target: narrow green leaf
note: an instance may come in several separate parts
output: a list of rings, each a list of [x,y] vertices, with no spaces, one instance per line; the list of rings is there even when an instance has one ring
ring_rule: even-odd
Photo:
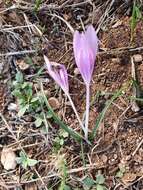
[[[42,90],[43,97],[45,101],[45,103],[47,107],[48,111],[52,116],[54,120],[58,125],[72,136],[76,141],[80,142],[84,139],[80,134],[76,132],[72,129],[67,126],[67,125],[62,122],[53,110],[49,104],[47,99],[41,86],[41,92]]]
[[[96,135],[96,132],[103,120],[107,111],[112,103],[115,99],[122,95],[122,89],[118,91],[112,96],[111,100],[110,100],[106,102],[106,106],[105,107],[99,115],[96,121],[95,126],[93,130],[91,136],[93,140]]]
[[[25,105],[24,107],[20,108],[19,113],[18,111],[18,115],[19,117],[23,116],[26,111],[29,107],[29,105]]]
[[[35,4],[34,11],[37,12],[39,8],[41,3],[42,3],[42,0],[36,0]]]
[[[137,3],[135,1],[133,7],[132,11],[131,24],[130,23],[131,27],[131,43],[133,40],[134,32],[138,21],[141,19],[142,19],[142,14],[139,6],[135,4]]]
[[[31,102],[35,102],[39,100],[39,97],[35,97],[31,99]]]
[[[23,75],[19,70],[16,74],[16,80],[18,83],[22,83],[23,81]]]

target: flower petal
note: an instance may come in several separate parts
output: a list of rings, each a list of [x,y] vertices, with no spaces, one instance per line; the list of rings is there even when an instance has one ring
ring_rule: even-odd
[[[99,41],[95,30],[91,24],[90,26],[88,26],[86,31],[81,33],[80,33],[77,31],[75,31],[73,41],[73,45],[75,60],[81,74],[83,78],[85,83],[90,83],[91,80],[94,67],[94,63],[95,63],[96,56],[98,49],[98,41]]]
[[[68,93],[69,90],[68,77],[67,71],[64,65],[59,64],[55,62],[50,62],[48,58],[45,55],[44,58],[46,63],[46,67],[50,75],[55,81],[63,90],[66,93]]]
[[[93,52],[94,58],[95,60],[96,56],[98,49],[98,45],[99,41],[95,30],[93,26],[91,25],[90,24],[87,28],[86,32],[85,33],[86,38],[88,41],[88,43]]]
[[[73,46],[74,54],[77,65],[78,67],[79,61],[79,49],[81,49],[81,34],[77,31],[75,31],[73,39]]]
[[[80,64],[79,69],[81,74],[83,78],[85,83],[87,84],[87,83],[89,84],[91,80],[94,67],[94,58],[91,50],[90,52],[88,49],[88,51],[85,49],[84,49],[80,51],[80,55],[79,60]]]
[[[69,89],[68,76],[67,71],[64,65],[60,65],[61,69],[60,67],[59,72],[61,79],[64,89],[65,89],[68,93]]]

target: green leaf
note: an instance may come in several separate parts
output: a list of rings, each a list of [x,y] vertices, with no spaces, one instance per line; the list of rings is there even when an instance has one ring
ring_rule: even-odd
[[[22,159],[27,159],[27,156],[25,152],[23,151],[21,151],[20,154],[19,154]]]
[[[44,126],[43,126],[41,130],[42,134],[48,134],[48,128]]]
[[[21,156],[19,157],[17,157],[16,160],[18,164],[21,164],[24,169],[26,169],[28,165],[27,162],[27,156],[25,152],[23,151],[21,151],[19,155]]]
[[[48,118],[46,119],[51,119],[52,117],[52,116],[51,112],[48,112],[46,116]]]
[[[37,164],[39,162],[37,160],[33,159],[31,159],[27,158],[28,167],[29,166],[33,166]]]
[[[91,136],[93,140],[96,135],[96,132],[99,127],[101,124],[104,118],[107,111],[111,105],[114,100],[118,98],[118,97],[122,95],[122,89],[118,91],[112,96],[111,100],[110,100],[106,102],[106,106],[105,107],[99,115],[96,121],[95,126],[93,129]]]
[[[104,176],[102,174],[98,174],[96,177],[96,183],[101,185],[104,184],[105,180]]]
[[[66,138],[70,135],[65,131],[62,133],[62,135],[65,139]]]
[[[67,138],[69,135],[65,130],[61,129],[59,135],[60,137]]]
[[[120,167],[118,172],[116,173],[116,177],[121,178],[122,178],[126,170],[126,168],[124,167]]]
[[[19,83],[23,83],[23,76],[22,72],[18,71],[16,74],[16,81]]]
[[[36,127],[40,127],[43,121],[39,116],[38,119],[37,117],[35,122],[34,122],[36,126]]]
[[[84,139],[80,134],[76,132],[72,129],[68,127],[65,123],[63,123],[55,113],[49,104],[47,99],[44,93],[43,88],[41,85],[41,89],[45,103],[47,107],[48,111],[52,116],[54,120],[58,125],[72,136],[76,141],[80,142]]]
[[[120,167],[120,171],[123,173],[125,173],[126,169],[125,167]]]
[[[21,164],[24,169],[27,169],[28,165],[28,164],[27,160],[26,160],[21,163]]]
[[[28,87],[29,89],[29,84],[26,82],[24,82],[21,86],[22,89],[24,89]]]
[[[116,174],[116,177],[121,178],[123,177],[124,173],[123,172],[119,170]]]
[[[39,162],[37,160],[28,158],[25,152],[23,151],[21,151],[19,155],[21,156],[19,157],[17,157],[16,160],[17,163],[23,165],[21,166],[25,169],[29,166],[33,166]]]
[[[87,177],[82,181],[85,189],[88,190],[92,187],[93,187],[93,186],[95,183],[96,182],[92,179],[93,178]]]
[[[137,19],[141,19],[142,18],[142,14],[140,8],[137,6],[135,6],[135,15]]]
[[[22,162],[22,161],[21,157],[16,157],[16,160],[17,164],[21,164]]]
[[[42,0],[36,0],[35,4],[34,11],[37,12],[39,8],[41,3],[42,3]]]
[[[64,190],[71,190],[71,187],[67,185],[65,185],[64,188]]]
[[[16,97],[21,97],[21,93],[19,89],[16,89],[12,91],[12,95],[14,95]]]
[[[132,11],[131,24],[130,23],[131,27],[131,43],[133,40],[134,32],[138,21],[141,19],[142,19],[142,13],[139,6],[135,4],[137,3],[135,1],[133,7]]]
[[[64,139],[60,139],[60,145],[62,146],[64,143]]]
[[[26,64],[32,65],[33,63],[33,61],[31,57],[27,56],[25,59]]]
[[[62,180],[60,185],[58,189],[59,190],[64,190],[65,184],[65,180]]]
[[[105,187],[103,185],[97,184],[96,189],[99,190],[105,190]]]
[[[19,112],[18,113],[19,118],[20,117],[24,115],[24,113],[28,110],[29,106],[30,105],[25,105],[24,107],[20,108]]]
[[[35,97],[31,99],[31,102],[34,102],[39,101],[39,97]]]

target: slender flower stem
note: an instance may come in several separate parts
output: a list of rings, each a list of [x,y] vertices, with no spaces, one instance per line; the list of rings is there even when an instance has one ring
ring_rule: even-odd
[[[90,101],[90,85],[88,84],[86,84],[86,110],[85,123],[85,139],[88,140],[88,131],[89,117]]]
[[[66,93],[67,96],[73,109],[76,116],[82,129],[84,132],[85,134],[85,128],[78,114],[74,104],[69,93]]]

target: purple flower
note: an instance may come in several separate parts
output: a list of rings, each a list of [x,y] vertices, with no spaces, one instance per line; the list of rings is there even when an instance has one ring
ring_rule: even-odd
[[[67,95],[69,93],[69,89],[68,76],[67,71],[64,65],[59,64],[55,62],[50,62],[48,58],[44,55],[44,58],[46,63],[46,67],[50,75],[55,81],[62,89]]]
[[[90,84],[94,67],[94,63],[95,63],[96,56],[98,49],[98,38],[95,30],[91,24],[90,26],[88,26],[86,31],[81,33],[80,33],[77,31],[75,31],[74,35],[73,44],[75,60],[81,74],[85,83],[88,84]]]

